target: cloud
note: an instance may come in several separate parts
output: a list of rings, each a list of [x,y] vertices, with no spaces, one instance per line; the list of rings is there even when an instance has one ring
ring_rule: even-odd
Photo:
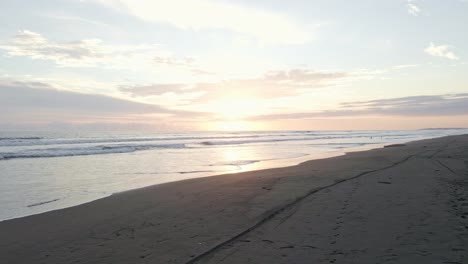
[[[200,101],[213,101],[221,98],[244,99],[255,99],[259,98],[263,99],[287,97],[307,92],[308,90],[337,84],[353,77],[350,73],[344,72],[335,72],[315,71],[298,69],[283,71],[275,71],[269,72],[257,78],[247,79],[241,79],[227,80],[215,83],[199,83],[192,89],[206,92],[200,97]]]
[[[144,20],[169,24],[177,27],[181,29],[202,30],[224,29],[254,37],[263,42],[270,43],[290,44],[305,43],[311,39],[311,31],[289,17],[268,11],[260,10],[224,1],[204,0],[174,0],[170,1],[160,0],[147,1],[139,0],[96,0],[105,5],[130,14]]]
[[[370,78],[379,73],[364,70],[351,72],[337,71],[317,71],[305,69],[294,69],[290,70],[270,71],[257,78],[225,80],[217,82],[208,83],[186,84],[181,83],[171,84],[156,84],[137,86],[131,86],[121,87],[120,90],[135,97],[139,97],[158,96],[167,93],[174,93],[179,94],[200,92],[197,102],[213,101],[224,98],[237,99],[262,99],[286,97],[305,93],[311,89],[342,84],[359,79]]]
[[[294,119],[307,119],[320,118],[343,117],[374,116],[398,116],[402,117],[413,116],[445,116],[468,115],[468,92],[461,94],[454,94],[423,96],[415,96],[395,98],[354,102],[342,103],[340,108],[336,110],[323,111],[319,112],[308,112],[281,114],[263,115],[252,118],[258,120]]]
[[[129,94],[133,97],[145,97],[157,95],[161,95],[167,93],[172,93],[181,91],[185,88],[191,87],[185,84],[180,84],[174,83],[172,84],[153,84],[149,85],[131,86],[122,86],[118,89],[125,93]]]
[[[268,72],[256,78],[225,80],[214,82],[188,84],[184,83],[160,83],[146,85],[124,86],[120,87],[120,91],[141,101],[174,107],[179,109],[203,111],[216,115],[227,116],[237,112],[244,116],[262,113],[270,113],[274,110],[296,108],[294,102],[300,101],[303,106],[303,98],[312,96],[320,88],[328,89],[331,87],[346,86],[355,81],[373,78],[382,72],[365,70],[355,71],[317,71],[306,69],[293,69]],[[284,106],[286,101],[292,102],[288,106]],[[242,108],[237,111],[236,108]]]
[[[0,123],[36,122],[40,123],[49,122],[93,122],[97,121],[104,122],[132,122],[145,121],[150,123],[163,117],[184,118],[193,118],[202,113],[173,110],[156,105],[147,104],[100,95],[90,94],[84,94],[54,89],[55,88],[45,83],[31,82],[24,82],[0,80],[0,112],[4,113],[0,116]]]
[[[418,16],[422,10],[416,5],[414,0],[408,0],[407,3],[408,13],[413,16]]]
[[[198,66],[195,59],[191,57],[178,58],[173,56],[157,56],[153,58],[153,62],[156,64],[161,65],[172,67],[186,68],[187,69],[194,75],[215,75],[216,73],[209,71],[203,69]]]
[[[99,39],[89,39],[67,42],[54,42],[47,39],[39,33],[26,30],[22,30],[15,36],[8,40],[6,44],[0,45],[0,49],[6,51],[7,56],[18,57],[27,57],[32,59],[49,60],[54,62],[58,65],[64,67],[111,67],[126,68],[136,64],[131,62],[151,61],[147,59],[166,54],[158,45],[109,45],[105,44]]]
[[[446,58],[452,60],[457,60],[459,59],[453,52],[449,51],[450,47],[449,45],[435,45],[435,44],[431,42],[429,46],[425,49],[423,50],[428,54],[432,56]]]
[[[194,75],[216,75],[216,72],[210,71],[205,70],[197,68],[192,68],[191,71]]]
[[[192,66],[195,60],[194,58],[188,57],[180,59],[168,56],[164,57],[160,56],[156,56],[154,59],[154,62],[158,64],[172,65],[177,66]]]

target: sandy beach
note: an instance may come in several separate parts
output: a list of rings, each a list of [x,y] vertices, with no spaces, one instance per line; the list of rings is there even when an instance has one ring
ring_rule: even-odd
[[[2,263],[446,263],[459,264],[468,262],[468,134],[420,141],[361,152],[350,153],[343,156],[306,162],[296,166],[195,179],[158,185],[118,194],[79,206],[11,220],[0,222],[0,254]]]

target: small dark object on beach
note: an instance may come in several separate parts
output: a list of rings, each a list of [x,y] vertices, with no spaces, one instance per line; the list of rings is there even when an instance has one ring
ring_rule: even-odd
[[[388,145],[384,146],[384,148],[393,147],[402,147],[407,145],[404,144],[391,144],[393,145]]]
[[[385,184],[393,184],[391,182],[383,181],[378,181],[378,183]]]
[[[290,246],[285,246],[279,248],[281,249],[289,249],[296,248],[292,245],[288,245]]]

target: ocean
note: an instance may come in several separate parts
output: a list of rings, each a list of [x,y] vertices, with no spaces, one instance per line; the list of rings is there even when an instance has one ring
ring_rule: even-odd
[[[0,132],[0,221],[73,206],[92,201],[116,193],[151,185],[193,178],[267,168],[290,166],[311,159],[339,155],[346,152],[381,147],[386,144],[401,143],[417,140],[468,133],[468,129],[427,129],[410,131],[275,131],[253,132],[179,132],[175,133],[71,132]]]

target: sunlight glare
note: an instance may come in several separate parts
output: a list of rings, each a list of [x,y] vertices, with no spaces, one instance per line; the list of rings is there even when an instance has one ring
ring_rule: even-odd
[[[248,122],[238,121],[227,121],[225,122],[220,122],[218,125],[218,129],[224,131],[243,131],[252,130],[252,128],[249,124]]]
[[[212,111],[220,115],[224,118],[229,119],[237,119],[242,118],[247,116],[258,115],[260,112],[260,108],[258,102],[251,100],[235,100],[237,101],[229,100],[225,100],[227,101],[222,101],[212,106]]]

